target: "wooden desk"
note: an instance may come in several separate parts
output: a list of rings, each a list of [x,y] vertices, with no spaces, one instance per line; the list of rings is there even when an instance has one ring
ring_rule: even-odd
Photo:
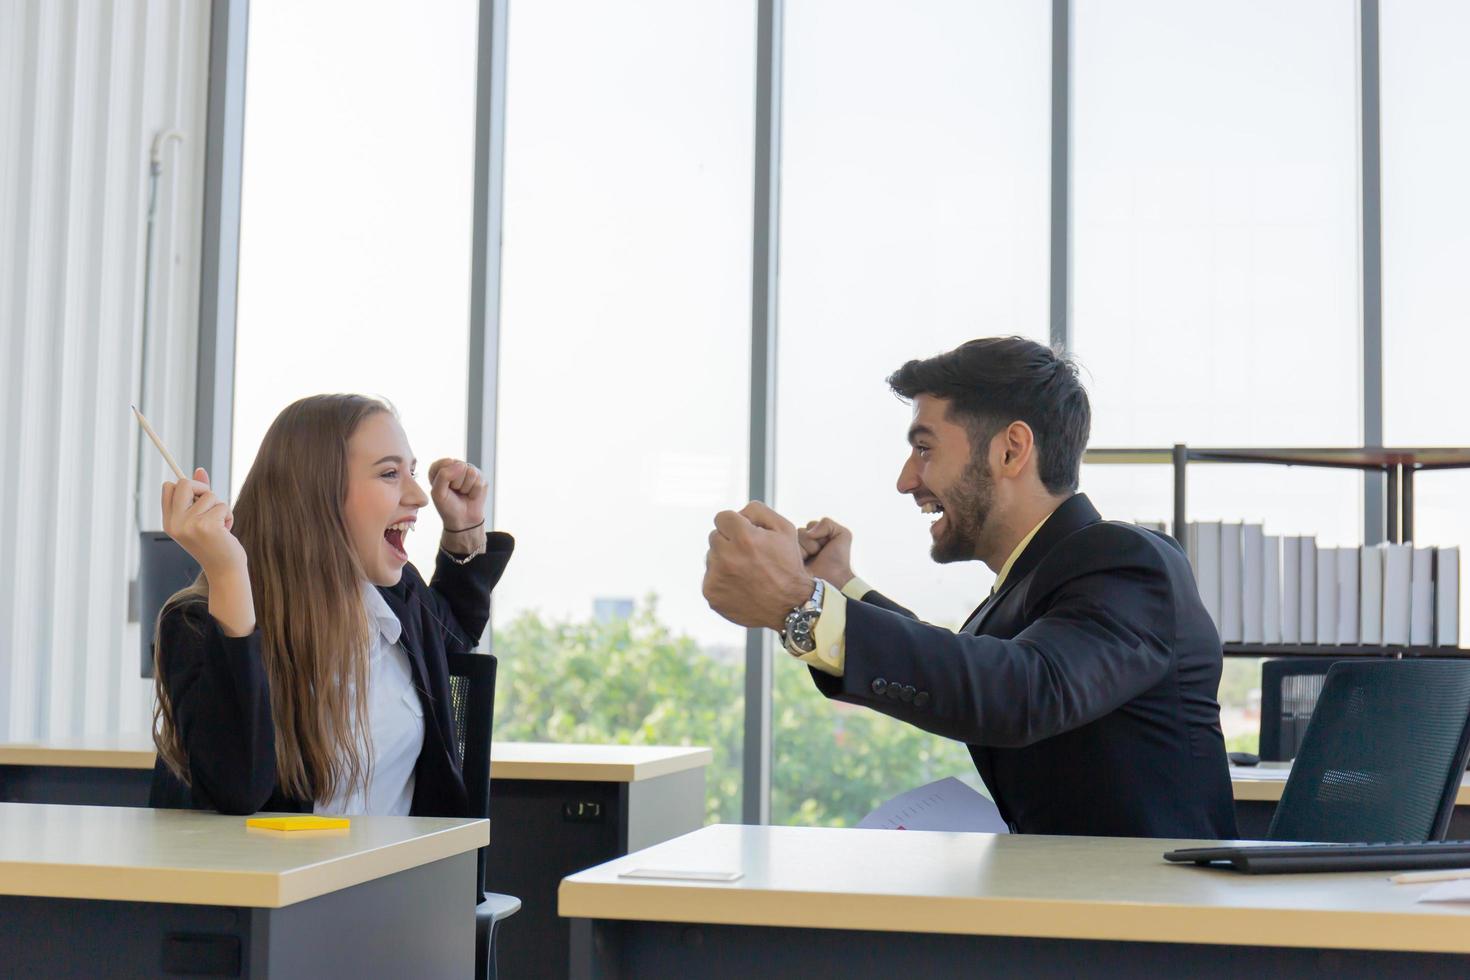
[[[149,735],[131,734],[54,740],[43,743],[20,743],[0,744],[0,802],[147,807],[155,750]]]
[[[701,976],[828,976],[889,978],[899,975],[1223,977],[1305,975],[1321,970],[1335,976],[1463,976],[1470,968],[1470,906],[1415,904],[1425,886],[1391,886],[1383,874],[1252,876],[1165,864],[1161,853],[1186,841],[989,835],[718,825],[568,877],[560,888],[560,912],[573,920],[573,977]],[[740,871],[744,877],[729,883],[618,878],[620,872],[638,869]]]
[[[713,759],[710,749],[697,747],[569,745],[506,742],[492,745],[492,807],[496,844],[489,853],[487,888],[520,897],[523,909],[497,934],[499,964],[506,977],[544,976],[550,963],[560,972],[569,935],[567,924],[556,914],[556,888],[563,876],[696,829],[704,823],[705,769]],[[0,746],[0,801],[146,807],[155,753],[148,735],[137,735]]]
[[[1265,839],[1289,772],[1289,767],[1232,767],[1230,772],[1237,819],[1237,831],[1242,839]],[[1470,839],[1470,774],[1462,780],[1447,835],[1448,839],[1459,840]]]
[[[217,969],[220,975],[253,977],[331,975],[368,977],[468,975],[473,970],[475,851],[490,839],[487,820],[357,816],[348,830],[290,834],[246,828],[245,818],[187,811],[0,803],[0,949],[5,950],[3,973],[16,976],[138,976]]]

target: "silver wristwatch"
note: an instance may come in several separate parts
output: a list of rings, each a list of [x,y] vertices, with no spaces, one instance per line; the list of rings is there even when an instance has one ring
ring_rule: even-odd
[[[816,624],[821,614],[824,595],[824,583],[819,579],[815,579],[812,596],[804,604],[793,609],[786,615],[783,629],[779,632],[785,650],[794,656],[802,656],[812,653],[816,649],[815,632]]]

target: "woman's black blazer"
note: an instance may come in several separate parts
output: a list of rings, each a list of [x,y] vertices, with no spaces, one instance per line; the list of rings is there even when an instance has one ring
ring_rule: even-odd
[[[169,771],[160,758],[155,767],[149,801],[152,807],[211,809],[224,813],[311,812],[314,801],[285,796],[276,779],[275,736],[268,682],[262,661],[260,629],[240,639],[225,636],[208,612],[206,602],[197,599],[168,609],[159,625],[159,657],[176,724],[186,750],[191,778],[187,786]],[[449,694],[447,652],[472,650],[488,622],[490,594],[510,559],[515,541],[506,533],[490,533],[486,553],[461,566],[438,554],[432,585],[427,585],[412,564],[406,565],[399,585],[379,590],[404,627],[401,637],[424,711],[425,739],[416,767],[411,814],[425,816],[468,816],[468,801],[456,748]]]

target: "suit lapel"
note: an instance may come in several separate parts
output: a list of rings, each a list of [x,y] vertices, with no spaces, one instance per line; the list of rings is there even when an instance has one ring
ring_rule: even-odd
[[[439,751],[449,758],[454,766],[458,766],[457,746],[450,748],[453,741],[452,724],[452,714],[447,706],[442,709],[428,707],[440,701],[430,686],[423,647],[426,641],[420,628],[418,612],[423,601],[418,591],[410,589],[406,580],[393,587],[379,587],[380,592],[404,627],[399,641],[408,656],[415,687],[426,706],[426,739],[431,739],[437,744]]]
[[[962,631],[979,635],[987,620],[1002,598],[1028,577],[1055,545],[1067,536],[1083,527],[1101,520],[1101,516],[1083,493],[1078,493],[1064,501],[1045,522],[1012,567],[1002,588],[988,597],[971,615]]]
[[[992,592],[965,620],[960,632],[978,634],[980,625],[983,620],[982,615],[988,611],[996,594]]]
[[[979,635],[984,623],[996,606],[1001,598],[1012,590],[1018,578],[1014,574],[1008,577],[1007,581],[1001,589],[990,595],[972,614],[963,631]]]
[[[416,619],[412,614],[420,599],[406,588],[406,584],[400,583],[400,587],[379,587],[379,591],[403,627],[399,641],[408,656],[416,688],[421,691],[427,691],[427,673],[423,654],[420,648],[418,630],[411,628]]]

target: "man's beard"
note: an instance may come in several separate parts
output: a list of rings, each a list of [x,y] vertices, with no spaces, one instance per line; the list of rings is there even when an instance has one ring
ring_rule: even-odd
[[[946,526],[931,546],[931,558],[937,563],[949,563],[975,559],[979,540],[993,503],[994,484],[989,472],[988,461],[982,457],[973,459],[967,465],[955,487],[945,495],[943,518]]]

